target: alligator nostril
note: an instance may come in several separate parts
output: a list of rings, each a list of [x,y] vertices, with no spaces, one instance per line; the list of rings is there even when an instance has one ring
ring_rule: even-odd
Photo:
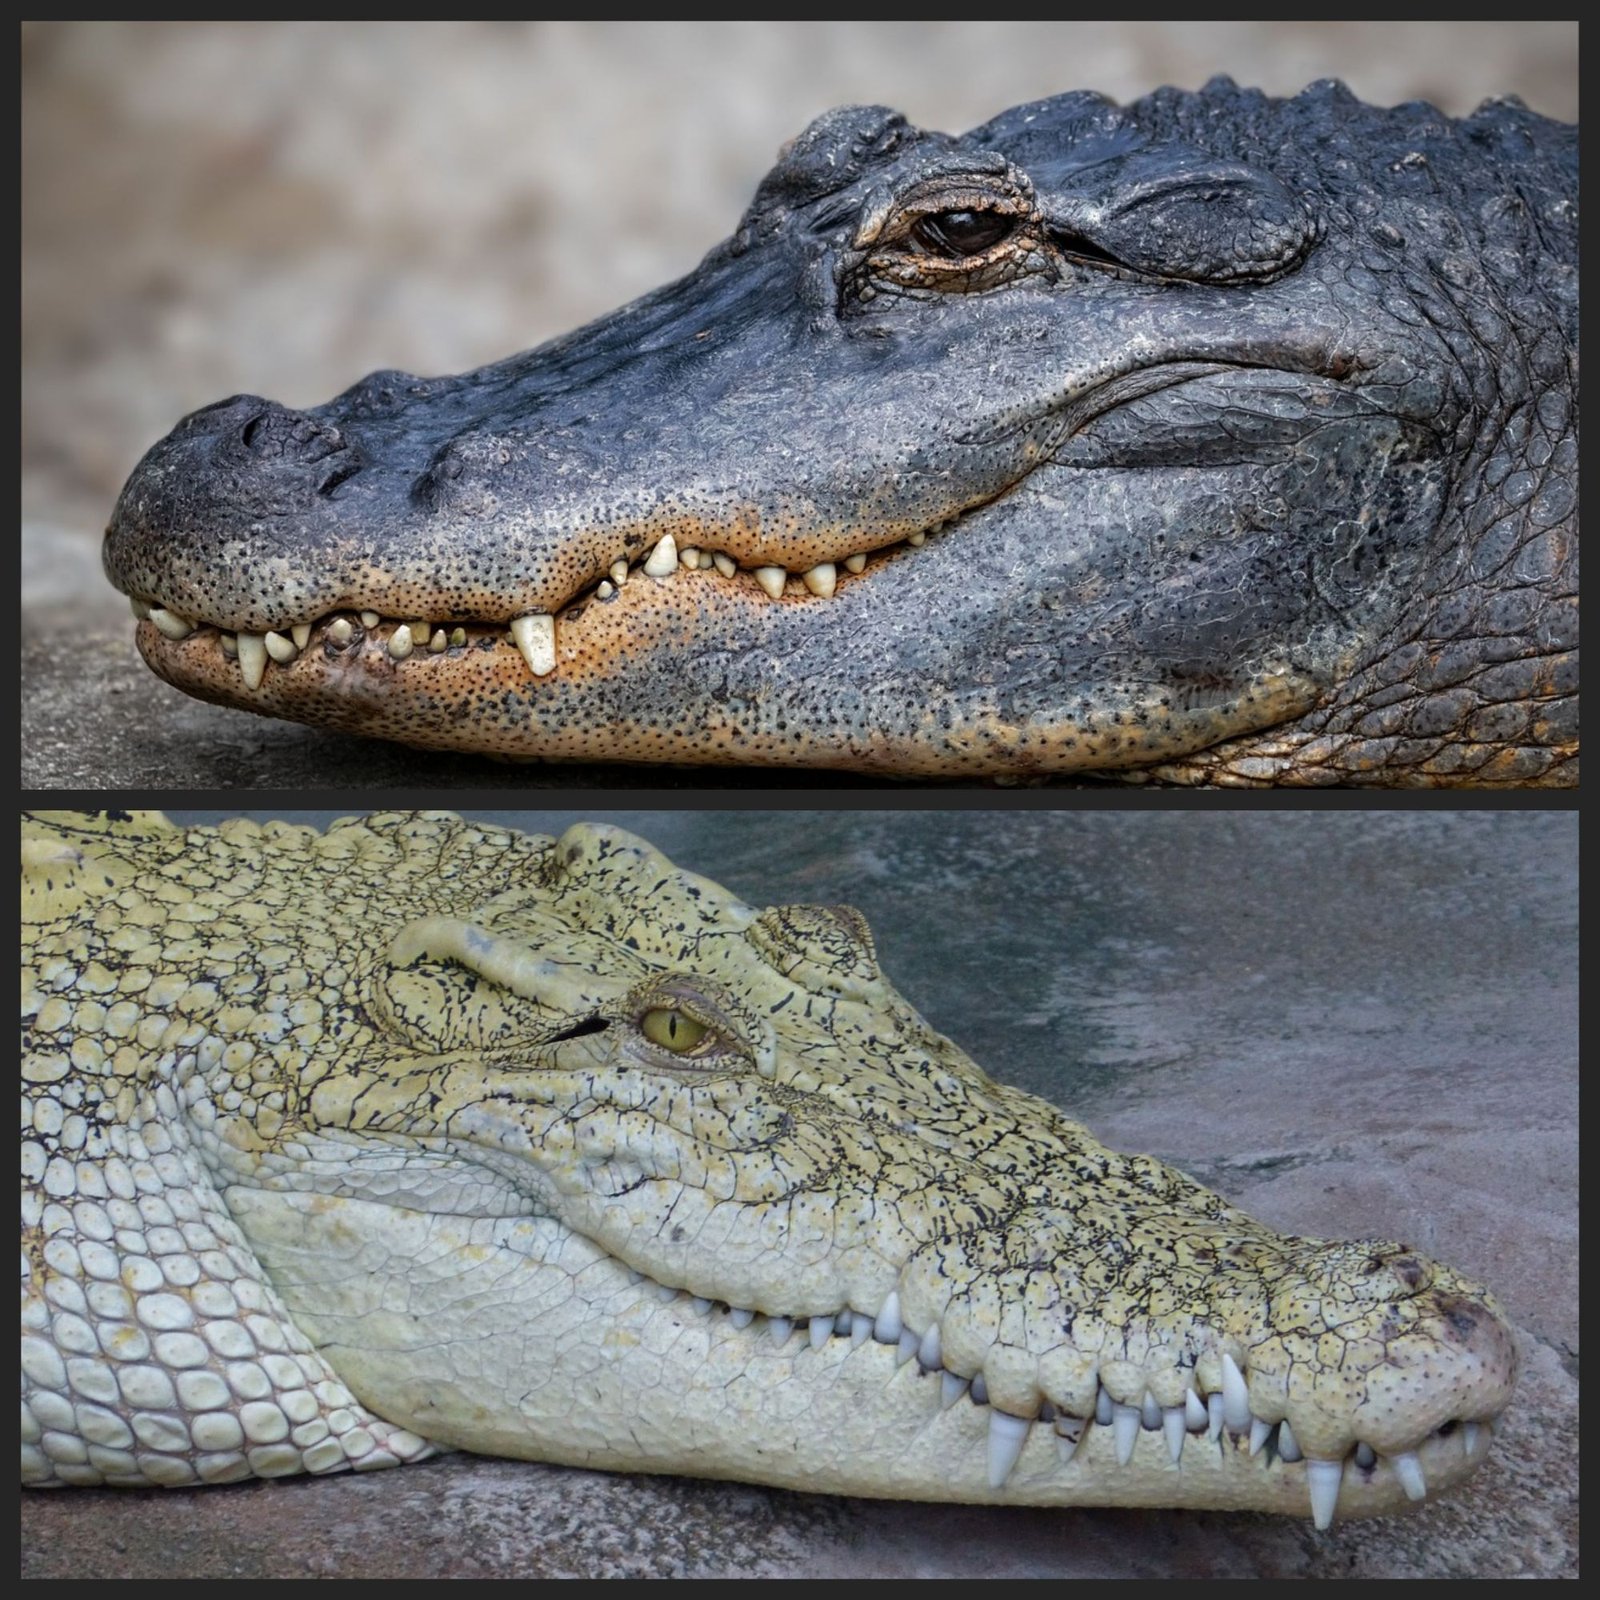
[[[265,413],[258,413],[244,424],[240,435],[242,443],[248,448],[253,447],[265,420]]]
[[[317,486],[317,493],[321,496],[330,496],[341,485],[360,472],[360,463],[355,461],[347,461],[330,471]]]

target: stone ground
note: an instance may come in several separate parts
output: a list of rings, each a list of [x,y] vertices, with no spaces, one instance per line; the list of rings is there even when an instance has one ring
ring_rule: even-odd
[[[23,785],[33,788],[188,788],[703,783],[706,775],[510,769],[361,745],[195,703],[149,676],[135,658],[126,607],[100,576],[97,542],[120,485],[138,458],[183,413],[239,390],[314,405],[376,367],[458,372],[569,329],[687,270],[731,229],[778,147],[824,108],[853,101],[894,104],[925,125],[963,130],[1012,104],[1078,86],[1129,99],[1167,81],[1192,88],[1220,70],[1279,95],[1334,74],[1377,103],[1424,97],[1459,115],[1492,93],[1516,92],[1550,116],[1577,117],[1577,23],[1575,22],[472,24],[353,26],[334,23],[24,24],[22,222]]]
[[[459,1457],[373,1475],[184,1492],[68,1491],[23,1497],[23,1576],[928,1576],[1572,1576],[1578,1571],[1576,812],[1171,813],[903,811],[601,813],[753,900],[854,901],[874,924],[885,969],[926,1015],[994,1073],[1057,1100],[1117,1148],[1146,1150],[1184,1168],[1282,1231],[1403,1238],[1493,1286],[1519,1331],[1524,1366],[1518,1396],[1487,1465],[1461,1490],[1404,1517],[1312,1531],[1309,1520],[1171,1512],[1003,1510],[857,1501],[684,1479],[626,1477]],[[517,825],[558,832],[579,814],[539,812]]]

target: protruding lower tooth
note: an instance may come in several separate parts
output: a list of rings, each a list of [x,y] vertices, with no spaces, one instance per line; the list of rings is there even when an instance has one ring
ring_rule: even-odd
[[[833,563],[821,563],[803,573],[803,581],[807,589],[813,594],[823,598],[831,598],[835,592],[837,575],[837,569]]]
[[[847,1306],[834,1316],[834,1335],[841,1337],[850,1337],[852,1330],[852,1313]]]
[[[429,652],[435,654],[443,653],[448,647],[448,638],[444,628],[439,628],[434,631],[429,640],[428,645]]]
[[[1188,1389],[1184,1401],[1185,1423],[1188,1431],[1199,1432],[1205,1429],[1208,1423],[1208,1415],[1207,1408],[1193,1389]]]
[[[186,638],[195,631],[194,624],[180,615],[163,608],[150,608],[147,619],[166,637],[175,642]]]
[[[991,1488],[998,1489],[1004,1486],[1028,1438],[1031,1422],[996,1410],[991,1411],[988,1450],[988,1480]]]
[[[808,1339],[812,1349],[820,1349],[833,1334],[836,1319],[831,1316],[813,1316],[808,1323]]]
[[[969,1393],[974,1403],[980,1405],[989,1405],[989,1393],[984,1375],[980,1372],[973,1376],[969,1384]]]
[[[1241,1371],[1231,1356],[1225,1352],[1221,1356],[1224,1421],[1231,1431],[1241,1433],[1250,1425],[1251,1419],[1247,1387]]]
[[[280,664],[286,665],[293,662],[299,654],[299,649],[291,639],[275,631],[268,631],[263,637],[264,646],[269,656]]]
[[[664,1303],[669,1302],[675,1299],[678,1291],[673,1287],[663,1284],[656,1284],[656,1293],[658,1300]]]
[[[1272,1425],[1258,1418],[1251,1418],[1249,1454],[1253,1456],[1257,1454],[1265,1444],[1272,1432]]]
[[[1115,1402],[1112,1406],[1112,1425],[1116,1456],[1119,1464],[1125,1465],[1130,1461],[1137,1435],[1140,1429],[1140,1408]]]
[[[1377,1458],[1376,1453],[1371,1446],[1365,1443],[1358,1443],[1355,1448],[1354,1457],[1357,1466],[1364,1469],[1371,1469],[1376,1463]]]
[[[1338,1461],[1307,1459],[1305,1468],[1314,1525],[1319,1530],[1325,1530],[1332,1524],[1337,1504],[1342,1478],[1342,1463]]]
[[[456,648],[463,647],[467,641],[466,629],[462,626],[458,626],[451,631],[449,642],[451,647]]]
[[[1287,1418],[1279,1424],[1278,1453],[1283,1462],[1292,1463],[1301,1460],[1303,1455]]]
[[[709,1313],[713,1306],[713,1302],[707,1298],[696,1296],[691,1299],[692,1308],[698,1313],[703,1315]]]
[[[133,616],[139,620],[149,620],[151,613],[151,607],[146,603],[136,598],[130,597],[130,608]]]
[[[926,531],[919,531],[908,536],[907,543],[913,547],[920,547],[925,543],[927,536]]]
[[[875,1319],[859,1311],[851,1311],[850,1337],[852,1349],[858,1348],[873,1335]]]
[[[873,1336],[879,1343],[897,1343],[900,1337],[902,1325],[897,1291],[891,1290],[881,1306],[873,1327]]]
[[[731,1308],[729,1316],[729,1320],[734,1327],[740,1329],[747,1328],[755,1318],[754,1310],[739,1308]]]
[[[381,619],[377,612],[369,610],[361,610],[359,614],[359,619],[363,627],[370,630],[378,626]]]
[[[610,581],[619,588],[623,586],[627,580],[629,569],[626,559],[619,558],[611,564],[609,571]]]
[[[387,644],[387,651],[390,657],[398,661],[406,658],[412,653],[414,646],[410,625],[402,624],[396,627]]]
[[[896,1366],[902,1366],[916,1355],[920,1346],[920,1338],[911,1328],[903,1325],[897,1345],[896,1356]]]
[[[1095,1420],[1100,1426],[1108,1426],[1112,1423],[1114,1411],[1114,1403],[1103,1383],[1097,1389]]]
[[[794,1324],[792,1319],[783,1317],[776,1317],[771,1319],[770,1328],[774,1343],[781,1346],[786,1343],[792,1333]]]
[[[769,597],[775,600],[781,597],[788,574],[785,568],[773,566],[763,566],[753,569],[752,575]]]
[[[853,574],[858,574],[863,571],[868,557],[865,552],[852,554],[844,559],[844,565],[847,571]]]
[[[302,651],[308,647],[312,630],[312,623],[293,624],[290,631],[290,635],[297,649]]]
[[[430,623],[425,620],[413,620],[408,624],[411,633],[414,645],[419,648],[424,647],[429,639],[432,631]]]
[[[1480,1434],[1480,1428],[1478,1423],[1469,1421],[1462,1424],[1463,1439],[1466,1453],[1469,1457],[1474,1453]]]
[[[1072,1458],[1082,1438],[1087,1426],[1086,1420],[1058,1413],[1054,1423],[1057,1440],[1059,1460],[1064,1464]]]
[[[949,1372],[943,1372],[941,1379],[941,1409],[948,1409],[967,1392],[969,1381]]]
[[[919,1362],[924,1369],[932,1371],[939,1368],[942,1363],[941,1339],[937,1322],[930,1323],[919,1344],[918,1353]]]
[[[654,578],[665,578],[678,570],[679,562],[675,538],[670,533],[664,535],[643,564],[645,574]]]
[[[1208,1395],[1206,1403],[1208,1416],[1207,1435],[1208,1440],[1214,1442],[1220,1438],[1224,1425],[1224,1404],[1221,1392]]]
[[[1180,1461],[1187,1434],[1184,1409],[1180,1407],[1164,1408],[1162,1415],[1162,1429],[1172,1460],[1176,1463]]]
[[[348,618],[340,616],[330,622],[325,633],[328,640],[341,648],[348,645],[354,635],[354,626]]]
[[[230,659],[238,659],[238,644],[237,637],[230,633],[220,633],[219,638],[219,644],[223,654]]]
[[[264,679],[267,660],[266,648],[261,635],[240,632],[237,636],[238,658],[245,685],[252,690],[259,689]]]
[[[1154,1431],[1163,1425],[1162,1409],[1148,1390],[1143,1397],[1140,1407],[1141,1425],[1146,1431]]]
[[[609,600],[616,592],[615,587],[608,578],[600,581],[596,589],[597,598],[601,600]]]
[[[510,622],[509,628],[512,638],[534,676],[541,677],[555,670],[555,620],[553,616],[540,614],[521,617]]]
[[[1413,1453],[1403,1453],[1391,1457],[1391,1465],[1408,1499],[1418,1503],[1425,1499],[1427,1490],[1424,1474],[1418,1457]]]
[[[737,565],[733,558],[725,552],[718,551],[712,553],[712,561],[718,573],[725,578],[732,578],[737,570]]]
[[[701,553],[697,547],[687,547],[678,554],[679,563],[685,570],[698,570],[701,563]]]

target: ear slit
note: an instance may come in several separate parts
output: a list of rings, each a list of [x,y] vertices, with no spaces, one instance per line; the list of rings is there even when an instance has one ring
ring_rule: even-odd
[[[551,1044],[605,1031],[609,1025],[608,1020],[599,1016],[592,1016],[552,1036],[545,1042]]]

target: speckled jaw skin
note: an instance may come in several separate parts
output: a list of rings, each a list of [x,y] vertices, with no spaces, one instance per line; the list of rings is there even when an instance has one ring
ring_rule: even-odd
[[[1368,108],[1331,83],[1278,102],[1220,80],[1196,95],[1166,90],[1124,108],[1081,93],[1016,108],[960,139],[917,129],[880,107],[824,115],[782,153],[736,233],[690,276],[542,348],[457,378],[379,372],[306,414],[242,395],[187,417],[129,478],[106,536],[106,571],[134,601],[139,648],[156,672],[194,695],[333,728],[509,758],[822,766],[923,778],[1091,771],[1210,783],[1565,784],[1576,782],[1576,133],[1505,101],[1455,123],[1430,107]]]
[[[433,815],[382,815],[316,831],[283,825],[176,830],[151,815],[57,816],[24,824],[23,1482],[182,1484],[391,1464],[441,1446],[616,1469],[689,1473],[872,1496],[1022,1503],[1241,1507],[1340,1518],[1392,1510],[1455,1483],[1483,1459],[1515,1378],[1510,1334],[1487,1293],[1401,1244],[1282,1238],[1154,1159],[1114,1154],[1048,1104],[991,1081],[887,984],[860,916],[846,907],[751,908],[616,829],[579,827],[552,841]]]

